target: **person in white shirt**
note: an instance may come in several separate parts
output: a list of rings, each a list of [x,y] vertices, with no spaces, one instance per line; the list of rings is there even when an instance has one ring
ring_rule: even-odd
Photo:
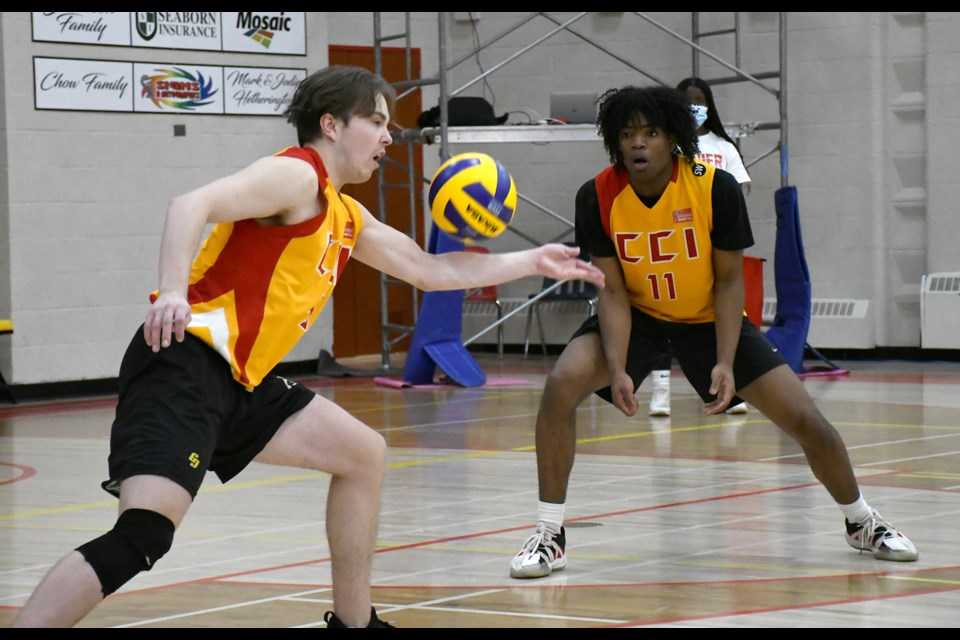
[[[739,149],[724,129],[718,113],[711,88],[707,82],[697,77],[689,77],[682,80],[676,88],[686,93],[691,102],[695,118],[699,126],[697,131],[699,151],[695,158],[731,173],[748,194],[751,180],[745,167]],[[673,356],[667,355],[659,362],[651,374],[653,384],[648,415],[656,417],[666,417],[670,415],[670,376]],[[747,412],[747,404],[735,397],[725,413],[732,414],[742,414]]]
[[[700,150],[696,158],[732,173],[739,183],[748,190],[751,179],[744,165],[739,149],[724,129],[715,104],[711,88],[707,82],[697,77],[687,77],[678,84],[677,88],[686,92],[697,113],[694,113],[700,124],[698,131],[698,143]]]

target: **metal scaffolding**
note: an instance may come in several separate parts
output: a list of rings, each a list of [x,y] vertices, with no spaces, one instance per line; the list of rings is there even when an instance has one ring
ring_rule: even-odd
[[[437,12],[438,54],[438,73],[429,78],[412,78],[410,14],[405,12],[405,31],[389,35],[382,34],[382,13],[374,12],[374,41],[376,72],[381,72],[382,47],[386,42],[403,39],[407,56],[407,79],[393,83],[400,99],[423,86],[438,85],[440,121],[437,127],[401,131],[394,135],[394,141],[411,145],[429,142],[439,144],[441,161],[450,157],[449,145],[455,143],[509,143],[586,140],[595,140],[597,136],[593,125],[541,126],[519,126],[449,127],[448,101],[558,33],[570,33],[640,74],[660,84],[666,83],[592,39],[572,29],[572,25],[591,13],[582,11],[562,21],[544,11],[526,14],[502,31],[452,62],[448,64],[447,23],[450,12]],[[645,13],[629,12],[691,48],[692,75],[699,76],[702,58],[707,57],[732,72],[730,76],[705,79],[711,85],[749,82],[776,97],[779,107],[779,119],[760,122],[724,123],[731,137],[742,138],[760,131],[779,130],[779,138],[772,147],[743,162],[748,168],[779,151],[781,187],[788,186],[786,71],[786,12],[778,12],[778,68],[750,74],[741,67],[741,24],[739,12],[732,12],[733,27],[702,32],[700,12],[691,12],[691,38],[676,32]],[[448,75],[453,68],[535,19],[546,20],[551,25],[548,31],[457,88],[450,90]],[[386,303],[388,287],[410,285],[381,275],[382,368],[390,368],[390,353],[395,344],[413,332],[414,326],[398,326],[388,322]],[[429,179],[410,170],[408,181],[402,185],[384,183],[383,173],[378,173],[378,202],[380,219],[384,220],[387,189],[406,188],[410,190],[411,216],[416,216],[414,198],[420,197],[422,186],[429,183]],[[706,39],[726,35],[734,36],[734,62],[719,58],[701,45]],[[549,290],[541,292],[464,342],[469,344],[548,294]],[[573,223],[550,209],[520,194],[520,199],[567,226],[568,230],[545,242],[559,242],[573,230]],[[411,287],[414,304],[414,318],[416,323],[419,298],[416,288]],[[540,241],[509,227],[510,231],[539,246]],[[779,79],[778,87],[769,86],[764,80]],[[411,146],[409,167],[413,167]],[[416,230],[416,223],[412,220],[411,229]]]

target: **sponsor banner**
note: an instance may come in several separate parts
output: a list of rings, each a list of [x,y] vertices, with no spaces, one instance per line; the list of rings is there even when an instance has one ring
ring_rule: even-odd
[[[107,111],[131,111],[133,107],[132,63],[107,61],[42,58],[34,58],[35,98],[36,109]]]
[[[199,50],[288,55],[306,55],[306,12],[201,12],[32,12],[33,41],[191,50]]]
[[[153,113],[180,113],[282,116],[298,85],[307,75],[306,69],[297,69],[153,63],[34,57],[35,107],[39,110],[100,111]]]
[[[224,113],[223,67],[188,65],[135,63],[133,70],[134,84],[136,88],[134,95],[134,111],[157,113]]]
[[[290,101],[297,86],[306,76],[306,69],[275,69],[232,67],[224,67],[224,92],[225,112],[232,114],[269,115],[282,115]]]
[[[221,37],[220,12],[196,12],[130,12],[131,46],[158,48],[206,50],[221,50]]]
[[[296,55],[306,55],[305,12],[222,12],[223,51]]]
[[[129,12],[32,12],[33,41],[65,42],[86,44],[131,46],[131,41]]]

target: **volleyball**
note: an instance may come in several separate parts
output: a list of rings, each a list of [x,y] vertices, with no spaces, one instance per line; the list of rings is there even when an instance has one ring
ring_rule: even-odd
[[[453,238],[465,244],[471,244],[498,236],[503,233],[514,216],[518,197],[515,182],[506,167],[488,154],[469,152],[452,156],[438,168],[430,184],[428,200],[433,220],[439,229]]]

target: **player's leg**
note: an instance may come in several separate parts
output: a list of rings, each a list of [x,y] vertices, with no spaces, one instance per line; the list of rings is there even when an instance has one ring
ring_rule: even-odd
[[[913,544],[869,506],[861,494],[845,445],[839,433],[818,409],[806,389],[781,356],[752,323],[743,322],[734,363],[734,377],[737,388],[737,395],[754,406],[802,447],[812,471],[841,509],[847,521],[847,541],[851,546],[870,551],[879,559],[905,561],[917,560],[917,553]],[[709,371],[713,365],[704,359],[704,353],[715,353],[715,331],[711,324],[681,329],[686,333],[682,357],[678,346],[678,357],[691,382],[705,401],[709,401]]]
[[[14,622],[15,626],[67,626],[75,624],[104,598],[113,593],[141,571],[149,571],[170,548],[174,532],[201,485],[214,445],[214,427],[204,418],[209,403],[216,405],[222,379],[233,385],[228,363],[193,335],[155,354],[143,341],[142,327],[136,332],[124,356],[118,380],[120,388],[115,420],[112,426],[109,463],[110,480],[103,485],[108,492],[120,498],[119,515],[112,529],[64,556],[43,579]]]
[[[598,332],[589,331],[573,338],[564,350],[546,379],[537,417],[535,434],[539,495],[537,528],[523,543],[519,552],[510,561],[510,576],[516,578],[532,578],[543,577],[566,567],[564,517],[567,488],[574,461],[576,445],[576,412],[579,405],[596,390],[610,383]]]
[[[812,400],[802,383],[787,365],[783,364],[767,372],[746,386],[738,389],[738,394],[749,401],[764,415],[794,439],[802,447],[812,471],[835,500],[841,504],[853,503],[859,496],[859,490],[845,446],[840,435],[821,413]]]
[[[564,517],[568,484],[574,461],[576,444],[576,411],[580,404],[593,393],[611,403],[609,372],[600,339],[598,319],[594,315],[579,328],[547,378],[536,422],[536,442],[539,491],[538,522],[536,531],[526,539],[518,553],[511,559],[510,575],[515,578],[532,578],[543,577],[566,566]],[[666,338],[656,321],[634,309],[632,313],[632,330],[627,348],[626,371],[632,379],[635,392],[640,383],[650,372],[655,362],[663,356],[667,348]]]
[[[576,442],[576,412],[579,405],[595,391],[609,384],[607,368],[600,341],[599,333],[589,332],[576,337],[568,344],[547,376],[537,415],[535,436],[539,491],[540,500],[553,503],[565,503],[569,477],[574,462]]]
[[[173,481],[157,476],[136,476],[121,482],[120,514],[113,529],[64,556],[47,574],[35,590],[13,623],[13,627],[66,627],[75,625],[105,598],[142,571],[148,571],[170,548],[175,530],[192,502],[191,494]]]
[[[334,611],[338,620],[349,626],[366,626],[371,619],[370,578],[378,526],[382,485],[386,464],[387,448],[383,437],[334,403],[316,395],[306,406],[286,420],[256,459],[261,462],[325,471],[332,475],[326,507],[326,527],[332,561]]]
[[[858,549],[872,552],[878,559],[897,561],[914,561],[919,557],[915,545],[866,502],[861,493],[844,443],[839,433],[817,408],[802,383],[788,365],[784,364],[770,371],[739,391],[744,398],[800,444],[813,472],[838,504],[846,517],[846,536],[848,544]]]

